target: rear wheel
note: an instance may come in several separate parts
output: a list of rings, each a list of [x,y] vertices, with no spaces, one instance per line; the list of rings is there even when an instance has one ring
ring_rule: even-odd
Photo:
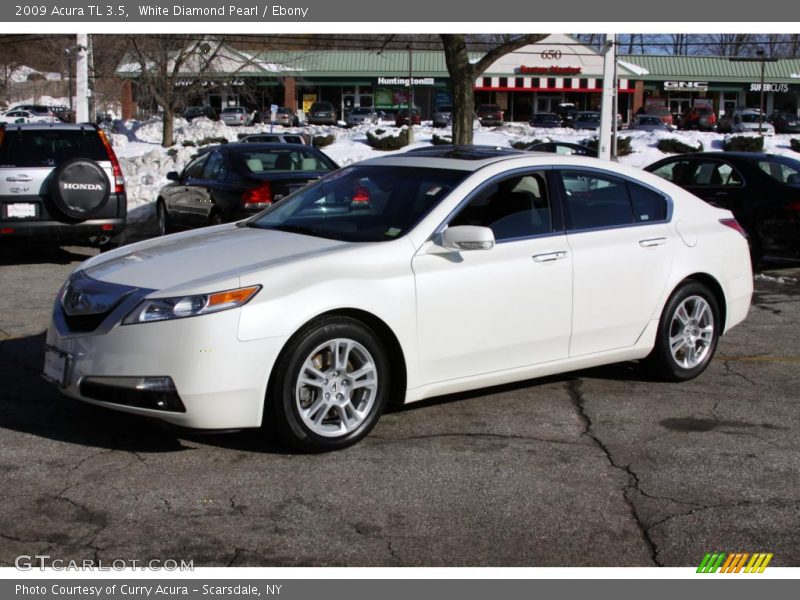
[[[209,225],[214,226],[223,224],[223,219],[221,214],[215,210],[209,217]]]
[[[350,445],[361,439],[374,427],[383,411],[388,397],[391,373],[385,349],[373,331],[357,320],[344,317],[333,317],[315,323],[301,331],[292,339],[274,367],[275,379],[268,402],[267,421],[285,441],[298,448],[307,451],[336,450]]]
[[[719,308],[715,297],[708,287],[698,282],[687,282],[678,288],[668,301],[661,318],[655,346],[647,361],[656,376],[671,381],[683,381],[691,379],[703,372],[708,365],[715,352],[722,326]]]

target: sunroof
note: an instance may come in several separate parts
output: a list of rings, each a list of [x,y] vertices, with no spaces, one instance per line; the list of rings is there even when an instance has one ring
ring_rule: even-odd
[[[454,159],[465,160],[483,160],[490,158],[501,156],[506,156],[512,154],[521,154],[522,152],[514,149],[501,147],[485,146],[460,146],[442,145],[444,146],[423,147],[411,150],[403,154],[407,155]]]

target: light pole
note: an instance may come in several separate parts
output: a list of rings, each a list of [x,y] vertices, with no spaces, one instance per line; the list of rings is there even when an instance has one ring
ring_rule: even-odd
[[[409,81],[408,100],[408,117],[409,121],[408,132],[408,143],[412,145],[415,141],[414,139],[413,118],[413,98],[414,92],[412,75],[413,71],[412,47],[409,43],[407,47],[408,51]]]
[[[737,62],[760,62],[760,79],[759,88],[760,94],[759,117],[759,126],[758,133],[763,139],[764,102],[765,86],[765,66],[766,62],[777,62],[778,58],[766,57],[764,49],[760,47],[756,49],[756,57],[731,57],[728,61]]]

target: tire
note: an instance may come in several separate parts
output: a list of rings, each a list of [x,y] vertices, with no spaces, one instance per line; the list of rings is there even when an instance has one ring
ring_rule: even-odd
[[[716,298],[706,285],[690,280],[677,288],[668,301],[661,316],[655,346],[646,361],[652,373],[659,378],[669,381],[686,381],[696,377],[705,370],[714,355],[722,326],[719,307]]]
[[[156,220],[157,236],[163,236],[169,233],[170,227],[169,218],[164,200],[159,199],[157,202],[156,211]]]
[[[220,225],[224,223],[222,216],[219,212],[215,210],[210,214],[209,219],[209,225],[212,226]]]
[[[380,418],[388,399],[391,382],[391,371],[386,350],[374,332],[359,321],[345,317],[332,317],[310,324],[292,338],[276,363],[273,371],[274,375],[266,401],[265,423],[287,443],[307,453],[336,450],[352,445],[367,435]]]

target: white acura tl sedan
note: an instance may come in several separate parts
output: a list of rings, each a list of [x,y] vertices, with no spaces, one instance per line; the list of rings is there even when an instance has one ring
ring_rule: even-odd
[[[751,301],[752,277],[747,240],[731,213],[711,206],[653,174],[592,158],[508,151],[479,147],[435,147],[367,161],[339,170],[247,220],[149,240],[90,258],[74,271],[58,294],[47,338],[44,374],[66,394],[84,401],[196,429],[236,429],[271,425],[288,441],[305,450],[339,449],[367,435],[389,401],[411,403],[428,397],[622,361],[646,359],[658,375],[673,381],[692,379],[708,366],[720,336],[745,318]]]

